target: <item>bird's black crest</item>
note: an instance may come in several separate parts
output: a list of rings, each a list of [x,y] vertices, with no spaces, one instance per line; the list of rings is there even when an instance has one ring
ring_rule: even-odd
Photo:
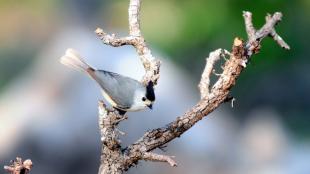
[[[151,80],[146,87],[146,95],[147,99],[151,101],[155,101],[155,95],[153,86],[154,86],[153,82]]]

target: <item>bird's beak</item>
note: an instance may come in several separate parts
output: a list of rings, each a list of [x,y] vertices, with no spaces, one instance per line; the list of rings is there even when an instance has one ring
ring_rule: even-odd
[[[148,108],[151,109],[152,109],[152,104],[147,105]]]

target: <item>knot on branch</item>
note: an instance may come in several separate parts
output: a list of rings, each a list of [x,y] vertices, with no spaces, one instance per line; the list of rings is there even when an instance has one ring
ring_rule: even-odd
[[[247,63],[248,63],[248,58],[246,54],[244,53],[246,52],[244,48],[244,41],[240,38],[236,37],[234,40],[233,46],[232,49],[232,58],[237,60],[238,61],[240,62],[238,64],[244,68],[245,68]]]
[[[241,59],[244,55],[244,41],[240,38],[236,37],[234,40],[232,49],[232,53],[233,57],[238,58],[236,59]]]
[[[24,161],[19,157],[16,157],[16,160],[12,160],[10,165],[8,166],[4,166],[4,169],[8,172],[12,174],[29,174],[31,169],[33,165],[32,161],[29,159],[28,159]]]

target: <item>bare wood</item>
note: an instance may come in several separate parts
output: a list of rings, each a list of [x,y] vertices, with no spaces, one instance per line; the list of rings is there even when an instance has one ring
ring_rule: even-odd
[[[244,68],[241,64],[243,58],[244,60],[244,50],[243,43],[240,39],[236,38],[233,47],[233,51],[231,56],[229,60],[225,63],[224,70],[218,81],[213,86],[209,95],[201,100],[191,109],[187,111],[184,115],[179,117],[174,121],[170,123],[166,126],[161,128],[155,129],[144,134],[144,136],[135,143],[127,148],[127,153],[129,157],[126,161],[134,162],[138,159],[140,154],[154,150],[154,149],[163,145],[180,136],[189,129],[196,123],[215,109],[225,100],[229,93],[232,86],[234,85],[237,78],[243,69]]]
[[[33,165],[32,161],[29,159],[28,159],[24,161],[19,157],[16,157],[16,160],[13,160],[9,166],[4,166],[4,169],[8,172],[12,174],[29,174],[31,169]]]
[[[230,55],[230,53],[226,50],[222,49],[218,49],[210,53],[208,58],[206,58],[206,65],[204,70],[202,74],[201,80],[198,86],[201,94],[201,98],[204,98],[208,96],[210,92],[210,81],[211,73],[213,73],[216,75],[218,75],[214,73],[214,64],[222,57],[226,58],[225,57],[226,54]]]
[[[177,166],[177,163],[171,158],[175,158],[173,156],[169,156],[157,154],[150,152],[145,152],[143,155],[142,159],[145,160],[149,161],[153,161],[166,162],[170,164],[170,166],[175,167]]]
[[[95,31],[95,32],[103,42],[104,43],[111,46],[116,47],[122,46],[125,45],[134,45],[135,43],[132,37],[117,38],[114,33],[110,35],[104,32],[101,28],[97,28]]]
[[[246,43],[239,38],[235,38],[233,45],[231,54],[230,59],[226,61],[223,71],[221,75],[217,81],[213,86],[208,96],[202,98],[193,108],[189,110],[183,115],[179,117],[174,121],[168,124],[167,126],[159,128],[146,132],[138,141],[131,145],[127,148],[125,153],[128,157],[126,161],[126,164],[135,163],[142,158],[142,154],[153,150],[164,145],[174,139],[181,136],[183,133],[189,129],[196,123],[215,109],[222,103],[227,99],[231,88],[236,84],[236,80],[242,71],[246,66],[248,60],[252,54],[248,53],[255,51],[256,53],[260,50],[255,50],[260,46],[260,42],[249,42],[250,40]],[[274,30],[274,26],[281,18],[272,18],[272,21],[268,21],[263,27],[264,34],[262,34],[262,29],[258,30],[259,33],[256,32],[252,39],[256,41],[262,39],[269,34]],[[205,91],[206,90],[202,89],[200,94],[204,95]],[[203,74],[211,74],[208,72],[203,72]],[[206,71],[209,71],[209,68],[205,68]],[[277,17],[279,13],[275,13]],[[203,81],[207,78],[202,78]],[[251,33],[247,35],[252,36]],[[125,166],[126,168],[131,166]],[[205,82],[200,82],[201,84]],[[255,44],[255,47],[252,46]],[[250,47],[246,46],[250,45]]]
[[[269,35],[270,36],[283,48],[287,50],[291,49],[290,48],[288,44],[279,36],[275,30],[276,29],[272,29]],[[267,21],[272,20],[272,16],[269,14],[267,14],[266,18],[266,22],[269,22]]]
[[[153,153],[151,151],[164,145],[181,135],[214,110],[222,103],[226,101],[229,95],[231,89],[235,84],[238,77],[247,64],[249,59],[253,54],[259,52],[261,40],[267,36],[271,36],[283,48],[289,49],[289,47],[276,32],[274,26],[282,19],[282,14],[278,12],[271,16],[266,16],[266,24],[258,30],[255,30],[252,21],[252,14],[249,12],[243,12],[248,39],[245,43],[241,38],[235,38],[231,53],[221,48],[210,53],[206,66],[203,72],[199,87],[201,95],[201,99],[195,106],[166,126],[148,131],[138,140],[134,143],[123,149],[121,147],[121,143],[119,139],[120,132],[117,128],[118,123],[126,118],[122,117],[115,111],[107,109],[101,101],[99,104],[99,126],[101,134],[102,148],[99,174],[120,174],[137,164],[139,160],[146,160],[166,162],[173,166],[177,164],[171,157]],[[95,31],[104,44],[110,45],[116,47],[124,45],[132,45],[136,50],[144,66],[146,72],[141,81],[145,84],[152,82],[155,86],[159,78],[160,66],[160,61],[152,55],[141,33],[140,24],[140,14],[141,0],[130,0],[128,12],[129,14],[129,36],[118,38],[113,34],[111,35],[105,33],[100,27]],[[223,70],[215,84],[210,85],[210,77],[214,69],[215,62],[229,54],[229,58],[222,68]]]
[[[105,44],[115,47],[126,45],[132,45],[136,50],[141,60],[145,70],[145,74],[141,81],[145,86],[152,82],[155,87],[159,78],[160,66],[161,62],[156,58],[152,54],[146,43],[144,38],[141,33],[140,26],[140,12],[141,0],[130,0],[128,12],[129,16],[129,36],[124,37],[120,38],[116,37],[114,33],[110,35],[104,32],[102,28],[97,28],[95,32],[103,42]],[[122,155],[122,150],[120,145],[120,141],[118,136],[121,132],[116,128],[117,124],[121,121],[122,118],[114,119],[120,115],[115,111],[110,111],[106,108],[102,102],[99,102],[99,127],[101,134],[102,147],[100,168],[98,174],[118,173],[122,173],[125,169],[124,155]],[[125,166],[131,166],[134,164],[128,164]]]
[[[159,78],[160,67],[161,61],[156,58],[152,55],[151,51],[147,45],[144,38],[141,33],[140,26],[140,12],[141,0],[130,0],[129,9],[128,8],[129,16],[129,36],[121,38],[117,38],[114,34],[110,35],[105,33],[102,28],[96,28],[95,32],[103,42],[105,44],[110,45],[116,47],[126,45],[132,45],[136,50],[138,54],[146,72],[141,81],[142,83],[146,85],[151,82],[156,85]]]
[[[254,39],[255,37],[256,30],[253,25],[252,20],[252,13],[248,12],[249,11],[244,11],[243,14],[245,20],[245,24],[246,30],[249,40]]]
[[[99,126],[101,137],[102,148],[101,149],[101,163],[99,169],[99,174],[121,174],[123,170],[123,168],[119,165],[123,163],[124,159],[120,157],[121,151],[121,142],[119,139],[119,132],[116,128],[119,122],[127,118],[125,117],[127,116],[122,116],[117,113],[116,111],[110,110],[106,107],[102,101],[99,101],[98,107],[99,113]]]
[[[274,28],[276,24],[280,22],[282,19],[282,13],[278,12],[274,13],[273,15],[267,14],[266,18],[266,22],[264,26],[253,34],[253,30],[251,26],[253,26],[252,21],[252,13],[247,11],[242,13],[245,21],[247,33],[249,29],[251,33],[248,33],[248,42],[246,43],[247,55],[249,58],[254,52],[254,54],[259,52],[261,46],[260,44],[262,40],[263,39],[267,36],[271,36],[281,47],[287,50],[291,49],[290,48],[289,45],[285,43],[285,42],[276,32]]]
[[[140,11],[141,1],[139,0],[130,0],[129,9],[128,8],[129,20],[129,32],[131,36],[141,37],[140,22]]]

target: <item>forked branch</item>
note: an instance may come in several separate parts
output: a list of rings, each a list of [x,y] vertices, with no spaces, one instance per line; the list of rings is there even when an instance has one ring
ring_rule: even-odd
[[[244,10],[243,15],[245,21],[246,29],[248,36],[248,40],[246,44],[247,56],[249,57],[254,53],[258,53],[260,49],[260,44],[263,38],[267,36],[271,36],[282,48],[289,50],[290,48],[288,44],[277,34],[274,28],[278,22],[279,23],[282,19],[282,13],[278,12],[274,13],[273,15],[267,14],[266,18],[266,22],[264,26],[260,28],[257,32],[253,26],[252,19],[252,13]]]
[[[277,23],[281,21],[282,14],[277,12],[272,15],[267,15],[265,25],[257,31],[252,24],[252,14],[249,12],[243,12],[248,39],[245,43],[241,38],[235,38],[231,52],[221,49],[216,50],[210,53],[209,58],[206,59],[207,63],[202,75],[199,85],[201,100],[192,108],[182,115],[176,118],[176,120],[163,127],[146,132],[139,140],[125,148],[121,149],[121,143],[118,137],[119,133],[116,127],[122,118],[117,112],[109,111],[101,102],[99,105],[99,125],[101,132],[102,147],[101,162],[99,174],[116,173],[121,173],[138,163],[139,160],[146,160],[166,162],[175,167],[176,163],[171,156],[156,154],[151,151],[164,145],[174,139],[181,136],[182,134],[193,126],[200,120],[216,109],[219,105],[227,100],[231,89],[235,84],[238,77],[249,61],[250,57],[255,53],[260,51],[262,39],[269,35],[282,47],[289,50],[289,46],[284,41],[276,32],[274,28]],[[132,45],[136,50],[144,66],[146,72],[141,81],[145,84],[152,82],[155,86],[159,78],[160,66],[160,61],[153,56],[144,39],[141,33],[140,26],[140,14],[141,0],[130,0],[129,9],[129,36],[118,38],[114,34],[110,35],[99,28],[95,31],[104,44],[110,45],[116,47],[124,45]],[[210,82],[210,78],[214,69],[214,64],[221,58],[225,58],[225,63],[223,69],[216,82],[212,85]]]
[[[128,8],[129,18],[129,36],[121,38],[117,38],[114,34],[110,35],[104,32],[102,28],[97,28],[95,32],[103,42],[105,44],[115,47],[126,45],[132,45],[136,50],[138,54],[146,72],[142,79],[142,83],[146,85],[151,82],[156,85],[159,78],[160,66],[161,62],[156,58],[152,55],[151,51],[147,45],[144,38],[141,33],[140,26],[140,14],[141,0],[130,0],[129,9]]]
[[[245,12],[245,20],[247,31],[249,37],[247,42],[235,37],[231,53],[224,53],[230,55],[230,57],[225,63],[222,74],[219,77],[215,84],[210,89],[210,80],[209,80],[214,63],[220,58],[221,54],[224,54],[222,49],[219,49],[211,53],[207,60],[207,64],[202,76],[199,86],[202,99],[193,108],[189,110],[183,115],[179,117],[174,121],[163,127],[146,132],[142,138],[141,138],[135,143],[128,147],[127,153],[131,157],[127,160],[135,162],[139,158],[135,155],[131,156],[130,155],[135,154],[139,155],[159,147],[180,136],[189,129],[196,123],[215,109],[227,99],[231,89],[235,84],[238,77],[244,68],[245,68],[248,61],[253,52],[258,53],[260,46],[261,40],[275,31],[274,26],[281,20],[282,14],[278,12],[273,15],[259,31],[255,31],[251,20],[251,12]],[[288,46],[279,45],[285,48],[289,50]]]

